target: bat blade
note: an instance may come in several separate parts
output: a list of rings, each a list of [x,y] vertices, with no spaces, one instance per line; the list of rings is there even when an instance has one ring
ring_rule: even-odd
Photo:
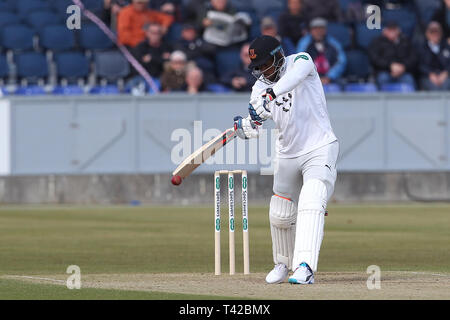
[[[189,176],[194,170],[227,144],[228,142],[232,140],[236,137],[236,133],[234,128],[229,128],[221,134],[214,138],[210,141],[202,146],[189,156],[174,170],[172,174],[173,176],[178,175],[183,179]]]

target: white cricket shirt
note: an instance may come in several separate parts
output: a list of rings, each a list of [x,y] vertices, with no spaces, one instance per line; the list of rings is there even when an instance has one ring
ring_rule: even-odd
[[[323,87],[314,63],[308,53],[302,52],[287,57],[278,82],[270,85],[258,81],[253,85],[250,103],[254,102],[258,97],[265,93],[267,88],[272,87],[276,97],[275,101],[270,103],[272,118],[279,132],[276,149],[279,158],[294,158],[305,154],[337,140],[330,124]]]

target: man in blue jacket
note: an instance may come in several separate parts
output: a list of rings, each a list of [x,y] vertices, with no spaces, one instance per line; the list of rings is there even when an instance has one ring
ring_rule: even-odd
[[[327,21],[322,18],[315,18],[310,22],[309,29],[310,29],[309,34],[301,38],[297,46],[297,52],[306,52],[310,54],[315,64],[323,84],[336,83],[344,72],[346,68],[347,58],[341,44],[335,39],[327,34]]]

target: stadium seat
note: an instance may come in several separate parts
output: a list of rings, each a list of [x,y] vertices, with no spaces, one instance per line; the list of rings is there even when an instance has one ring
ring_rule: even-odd
[[[20,24],[20,17],[15,14],[16,13],[8,12],[1,12],[0,10],[0,28],[2,28],[5,26],[15,24]]]
[[[33,43],[34,31],[26,25],[19,24],[17,25],[10,25],[6,26],[1,29],[1,42],[2,46],[8,49],[15,50],[28,50],[33,48]]]
[[[46,26],[41,30],[40,35],[40,44],[43,48],[54,51],[61,51],[68,50],[72,49],[75,45],[75,34],[73,30],[69,30],[65,25],[61,24],[62,25],[52,25]]]
[[[362,23],[357,25],[355,31],[356,39],[356,43],[360,48],[367,49],[370,44],[372,41],[374,39],[381,35],[381,29],[368,29],[365,23]]]
[[[240,56],[240,49],[238,48],[228,48],[224,49],[217,50],[216,57],[215,65],[216,69],[216,74],[222,74],[226,69],[226,71],[233,70],[239,67],[241,63]]]
[[[408,84],[404,83],[390,83],[381,86],[381,91],[385,92],[400,93],[405,93],[414,92],[415,90],[415,88]]]
[[[396,21],[399,25],[402,30],[406,35],[410,37],[413,35],[417,20],[415,13],[411,10],[400,8],[401,9],[383,10],[382,14],[382,18],[384,22],[391,21]]]
[[[57,12],[58,14],[62,15],[66,15],[67,9],[69,6],[74,5],[73,1],[71,0],[58,0],[56,1],[51,1],[51,5],[53,10]]]
[[[51,9],[50,3],[46,1],[42,0],[17,0],[16,8],[19,15],[19,16],[24,17],[28,15],[29,13],[39,11],[50,11]]]
[[[79,52],[64,52],[56,55],[55,60],[57,72],[58,77],[67,79],[70,82],[76,81],[81,78],[87,78],[89,74],[90,67],[89,62],[85,55]]]
[[[170,27],[166,35],[165,36],[164,40],[170,43],[173,43],[179,40],[180,40],[183,26],[181,23],[174,22]]]
[[[62,17],[52,12],[48,11],[36,11],[38,12],[33,12],[27,15],[25,19],[25,21],[29,26],[33,28],[37,31],[39,31],[45,27],[45,26],[59,24],[63,22]]]
[[[323,85],[324,91],[327,94],[338,93],[342,92],[340,85],[331,83],[329,84],[327,84]]]
[[[45,55],[41,53],[33,52],[26,52],[15,55],[15,61],[17,68],[17,74],[19,78],[24,78],[32,82],[38,79],[44,78],[48,76],[48,63]]]
[[[59,95],[81,95],[85,94],[84,89],[81,87],[77,85],[69,85],[65,86],[57,86],[53,89],[52,94]]]
[[[349,27],[347,25],[338,23],[333,23],[329,22],[327,30],[328,30],[328,34],[334,38],[341,44],[343,48],[347,48],[350,47],[351,43],[351,36]]]
[[[100,95],[115,95],[120,94],[120,91],[116,85],[109,85],[105,86],[96,86],[90,89],[89,93],[91,94]]]
[[[215,84],[210,84],[206,86],[207,91],[215,93],[226,93],[231,92],[231,89],[223,85],[218,83],[213,83]]]
[[[439,8],[440,8],[442,1],[440,0],[414,0],[415,3],[419,17],[419,18],[424,25],[427,25],[431,20],[435,11]]]
[[[345,87],[345,92],[352,93],[373,93],[378,91],[377,87],[375,84],[371,83],[350,83],[352,84],[347,84]]]
[[[93,12],[97,12],[102,10],[103,8],[103,0],[84,0],[82,1],[86,9],[87,9]]]
[[[95,25],[91,23],[92,24],[84,24],[80,31],[80,45],[83,49],[88,50],[99,50],[108,49],[112,48],[114,44],[104,32]]]
[[[345,75],[349,81],[357,81],[363,79],[365,80],[370,74],[370,63],[369,59],[367,55],[364,51],[360,50],[349,50],[346,52],[347,58],[347,67]]]
[[[120,79],[122,79],[128,76],[130,72],[130,65],[121,52],[115,50],[111,51],[97,52],[95,55],[95,68],[97,76],[105,79],[109,82],[114,82]]]
[[[14,93],[14,94],[19,95],[27,95],[25,96],[34,95],[43,95],[48,94],[42,86],[35,85],[31,85],[29,86],[18,87]]]
[[[3,0],[1,1],[0,2],[0,12],[15,12],[16,10],[16,1],[14,0]]]
[[[1,79],[5,79],[10,76],[9,75],[10,70],[7,59],[5,55],[1,54],[0,57],[0,77]]]

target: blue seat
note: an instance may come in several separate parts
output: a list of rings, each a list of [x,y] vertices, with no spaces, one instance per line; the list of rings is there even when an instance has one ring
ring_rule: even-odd
[[[436,10],[440,8],[442,1],[440,0],[414,0],[416,6],[419,17],[419,18],[424,25],[427,25],[431,20]]]
[[[1,45],[7,49],[16,50],[28,50],[33,48],[33,43],[34,31],[26,25],[19,24],[17,25],[8,25],[1,29]]]
[[[165,36],[165,41],[170,42],[168,43],[173,43],[181,39],[181,35],[183,27],[184,26],[180,23],[174,22],[170,27],[166,35]]]
[[[357,50],[349,50],[346,52],[347,58],[347,66],[345,76],[351,81],[363,79],[367,79],[370,74],[370,63],[369,59],[367,55],[364,51],[355,49]]]
[[[128,76],[130,72],[130,66],[128,62],[125,58],[120,51],[114,50],[109,51],[99,52],[95,53],[95,68],[97,76],[105,79],[109,82],[113,82],[124,78]]]
[[[381,91],[387,92],[398,93],[406,93],[415,92],[415,88],[408,84],[404,83],[388,83],[390,84],[385,84],[381,86]]]
[[[340,85],[331,83],[329,84],[327,84],[323,85],[324,91],[325,93],[330,94],[334,93],[338,93],[342,92]]]
[[[338,23],[333,23],[329,22],[327,30],[328,30],[328,34],[334,38],[341,44],[343,48],[347,48],[350,47],[351,43],[351,36],[349,27],[347,25]]]
[[[62,23],[62,19],[61,16],[49,11],[36,11],[38,12],[33,12],[27,15],[26,19],[25,17],[25,22],[31,27],[38,31],[39,31],[46,26],[51,25],[58,24]]]
[[[3,0],[1,1],[0,2],[0,12],[15,12],[16,10],[16,1],[14,0]]]
[[[94,12],[97,11],[99,11],[103,9],[103,5],[104,1],[102,0],[83,0],[83,3],[86,9],[87,9]]]
[[[80,45],[83,49],[90,50],[99,50],[108,49],[112,48],[114,44],[103,31],[93,24],[83,24],[83,25],[80,31]]]
[[[73,30],[69,30],[66,25],[60,24],[62,25],[51,25],[43,27],[40,33],[40,45],[44,48],[49,50],[58,51],[68,50],[72,49],[75,45],[75,34]]]
[[[117,86],[115,85],[109,85],[105,86],[96,86],[91,88],[89,92],[90,94],[101,95],[116,95],[121,93]]]
[[[36,80],[40,78],[44,78],[48,76],[48,63],[45,55],[41,53],[33,52],[25,52],[16,55],[15,60],[17,67],[17,75],[21,78],[25,78],[30,81]]]
[[[414,12],[410,10],[401,8],[400,9],[384,10],[383,9],[382,16],[383,21],[396,21],[399,25],[402,30],[406,35],[410,37],[413,35],[415,27],[417,22],[417,18]]]
[[[14,13],[10,12],[0,12],[0,28],[2,28],[5,26],[15,24],[20,24],[20,17]]]
[[[46,1],[42,0],[17,0],[16,8],[19,15],[19,16],[24,17],[28,15],[29,13],[39,11],[50,11],[51,9],[50,3]]]
[[[217,51],[216,56],[215,66],[216,68],[216,74],[222,74],[224,70],[230,71],[235,69],[239,67],[241,63],[240,54],[240,50],[238,49],[232,48],[228,48],[226,49],[221,49]]]
[[[215,93],[228,93],[232,90],[223,85],[218,83],[213,83],[215,84],[210,84],[206,86],[207,91]]]
[[[355,29],[355,33],[356,43],[360,48],[367,49],[372,41],[374,39],[380,36],[381,34],[381,29],[368,29],[365,23],[362,23],[357,25]]]
[[[19,95],[31,96],[38,95],[43,95],[48,94],[42,86],[34,85],[29,85],[31,86],[18,87],[14,93],[14,94]]]
[[[10,70],[9,65],[7,61],[7,59],[5,55],[1,54],[0,57],[0,78],[2,78],[3,79],[8,77],[9,75]]]
[[[68,85],[66,86],[57,86],[53,89],[52,94],[57,95],[66,95],[70,96],[75,95],[81,95],[85,94],[84,89],[81,87],[77,85]]]
[[[90,68],[89,62],[85,55],[79,52],[64,52],[56,55],[55,60],[57,71],[58,77],[65,78],[71,81],[75,81],[80,78],[84,78],[88,77]]]
[[[375,84],[371,83],[350,83],[352,84],[347,84],[345,87],[345,92],[352,93],[373,93],[378,91],[377,87]]]
[[[52,9],[58,13],[59,14],[66,15],[67,8],[72,5],[74,5],[74,2],[71,0],[57,0],[55,1],[50,1]],[[83,3],[85,2],[83,1],[82,1]]]

